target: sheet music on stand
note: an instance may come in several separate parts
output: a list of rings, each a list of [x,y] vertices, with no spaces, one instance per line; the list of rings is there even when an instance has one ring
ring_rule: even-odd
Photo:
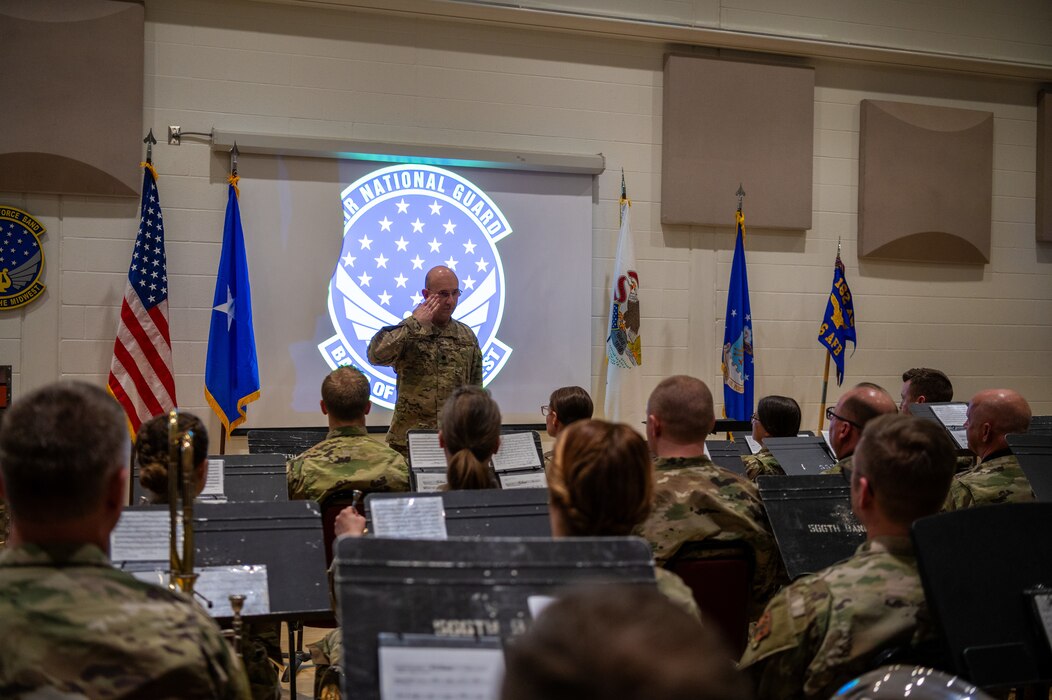
[[[212,618],[231,618],[234,614],[228,598],[232,595],[244,595],[245,599],[241,615],[270,615],[269,588],[266,565],[244,565],[242,566],[219,566],[195,567],[194,571],[198,576],[194,584],[194,597],[205,609]],[[142,581],[165,587],[169,585],[170,574],[168,570],[156,569],[152,571],[135,571],[132,576]]]
[[[213,499],[225,499],[224,482],[224,470],[225,460],[221,457],[209,457],[207,460],[207,473],[205,486],[199,497],[209,497]]]
[[[434,635],[379,633],[378,640],[380,691],[381,700],[492,700],[498,696],[504,672],[504,660],[501,639],[495,636],[467,637],[442,637]]]
[[[499,474],[503,472],[541,468],[543,464],[543,455],[540,449],[539,437],[532,431],[526,432],[509,432],[501,435],[501,443],[493,458],[493,464],[495,471]]]
[[[943,403],[941,404],[931,404],[930,409],[932,413],[945,428],[960,449],[968,449],[966,432],[963,425],[967,419],[967,403]]]
[[[436,539],[443,540],[448,538],[443,501],[440,495],[431,496],[408,496],[370,501],[370,515],[375,536],[380,537],[409,539]]]
[[[445,453],[439,442],[437,431],[427,430],[410,430],[407,435],[409,452],[409,465],[414,470],[418,470],[439,468],[444,472],[446,465]]]
[[[168,506],[144,506],[133,509],[126,508],[122,511],[119,521],[110,536],[110,560],[120,569],[125,562],[149,563],[157,562],[167,566],[170,559],[170,518]],[[177,522],[177,547],[181,552],[183,537],[181,522]]]
[[[546,474],[542,468],[537,470],[522,472],[508,472],[498,473],[498,480],[502,489],[546,488],[547,484]]]

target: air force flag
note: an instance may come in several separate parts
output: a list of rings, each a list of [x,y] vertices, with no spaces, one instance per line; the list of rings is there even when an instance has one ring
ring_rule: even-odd
[[[496,337],[503,315],[506,289],[504,270],[496,244],[513,231],[499,207],[477,186],[454,172],[427,165],[405,164],[375,170],[343,190],[344,234],[342,249],[329,284],[328,309],[336,333],[317,347],[330,367],[354,365],[370,376],[372,402],[393,409],[396,398],[396,378],[391,368],[372,366],[367,359],[367,344],[380,328],[399,323],[423,300],[419,290],[424,287],[424,276],[431,267],[443,265],[457,273],[463,293],[453,317],[473,329],[483,354],[483,383],[488,384],[504,365],[513,350]]]

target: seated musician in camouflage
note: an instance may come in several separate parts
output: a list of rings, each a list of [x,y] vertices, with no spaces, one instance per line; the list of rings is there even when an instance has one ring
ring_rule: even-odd
[[[866,382],[856,385],[841,396],[835,407],[825,410],[828,423],[829,440],[838,461],[833,467],[822,472],[828,474],[838,473],[851,468],[852,458],[861,436],[864,427],[869,421],[881,415],[897,413],[897,408],[890,394],[880,386]]]
[[[784,567],[755,485],[742,477],[715,465],[704,453],[704,441],[715,425],[712,396],[707,386],[700,379],[679,375],[662,380],[648,399],[646,429],[649,451],[654,457],[654,506],[649,518],[634,531],[651,543],[658,564],[663,565],[675,556],[684,545],[704,542],[716,549],[742,548],[753,558],[752,605],[753,617],[757,616],[763,605],[785,580]],[[705,556],[699,552],[689,556]]]
[[[128,491],[130,442],[122,408],[102,389],[76,381],[49,385],[25,395],[6,412],[0,432],[1,490],[10,507],[12,524],[8,546],[0,557],[0,698],[155,698],[164,697],[242,699],[250,697],[244,671],[213,620],[195,603],[177,592],[143,582],[112,567],[107,556],[110,534],[119,519]]]
[[[739,665],[755,682],[760,700],[791,700],[797,698],[827,698],[846,682],[871,668],[876,657],[884,650],[928,641],[934,638],[909,533],[914,520],[938,512],[954,472],[954,448],[948,436],[938,424],[911,416],[885,415],[868,422],[855,454],[854,465],[843,473],[850,479],[852,510],[866,528],[867,537],[854,556],[817,573],[797,579],[772,599],[759,621],[752,626],[749,643]]]
[[[948,511],[979,505],[1035,501],[1029,481],[1009,447],[1005,435],[1015,433],[1025,433],[1029,428],[1032,416],[1029,404],[1019,393],[1009,389],[992,389],[979,392],[969,402],[965,427],[969,449],[978,456],[978,464],[956,476],[951,485],[945,507]]]
[[[425,287],[421,292],[424,301],[399,324],[382,328],[371,340],[368,349],[368,360],[375,365],[392,366],[397,376],[397,399],[387,441],[390,446],[408,459],[407,432],[412,429],[436,429],[439,410],[454,388],[463,385],[482,385],[482,357],[477,338],[469,326],[451,318],[460,296],[459,282],[454,272],[446,267],[439,266],[431,269],[425,277]]]
[[[492,458],[500,446],[502,417],[498,406],[486,390],[472,385],[455,388],[443,406],[439,420],[439,442],[444,451],[447,464],[447,490],[469,490],[499,488],[491,462]],[[342,631],[337,627],[308,647],[316,667],[315,694],[319,695],[320,687],[335,682],[335,674],[329,668],[340,663],[342,651]],[[353,507],[348,505],[337,515],[334,525],[334,535],[358,537],[366,533],[366,518]]]
[[[253,700],[279,700],[281,693],[278,668],[283,662],[280,638],[280,623],[246,623],[243,633],[242,656]],[[149,419],[140,426],[133,450],[133,459],[139,470],[139,480],[147,495],[146,500],[151,504],[168,504],[169,416],[162,414]],[[193,470],[194,496],[201,494],[206,485],[209,439],[204,423],[196,416],[186,411],[178,414],[178,430],[182,433],[192,430]]]
[[[556,389],[550,395],[549,403],[540,410],[545,418],[547,435],[556,439],[562,429],[578,420],[589,419],[593,416],[594,409],[592,400],[587,391],[579,386],[569,386]],[[545,469],[550,467],[554,450],[548,450],[543,456]]]
[[[504,648],[506,669],[500,700],[751,700],[752,694],[747,680],[738,673],[719,635],[689,616],[653,589],[646,587],[608,584],[574,589],[548,606],[524,634],[512,640]]]
[[[784,470],[767,447],[763,446],[766,437],[795,437],[799,431],[801,420],[801,412],[798,403],[790,397],[772,395],[761,398],[757,410],[752,417],[752,436],[762,447],[760,451],[753,455],[743,455],[741,459],[745,466],[745,475],[752,481],[756,481],[757,477],[763,475],[785,475]]]
[[[326,376],[321,385],[321,412],[327,417],[329,430],[327,438],[286,463],[289,499],[309,499],[321,503],[335,494],[356,489],[365,492],[401,492],[409,490],[408,468],[402,455],[368,436],[365,418],[371,408],[369,379],[355,367],[339,367]]]
[[[576,422],[560,433],[554,450],[555,454],[548,476],[551,529],[553,537],[627,536],[650,515],[653,497],[653,467],[644,441],[635,430],[626,425],[588,419]],[[691,590],[676,574],[658,567],[655,572],[658,589],[671,600],[693,616],[700,619],[700,613]]]
[[[952,384],[946,374],[939,370],[930,368],[912,368],[903,373],[902,377],[903,383],[900,394],[901,401],[899,407],[900,413],[908,413],[909,404],[922,403],[951,402],[953,398],[953,389]]]

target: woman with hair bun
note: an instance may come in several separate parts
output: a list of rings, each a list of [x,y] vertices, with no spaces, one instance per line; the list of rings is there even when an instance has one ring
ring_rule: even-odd
[[[438,442],[445,452],[447,464],[447,490],[467,490],[497,488],[498,484],[490,461],[500,445],[502,417],[499,408],[488,392],[477,386],[467,385],[455,389],[444,405],[439,416]]]

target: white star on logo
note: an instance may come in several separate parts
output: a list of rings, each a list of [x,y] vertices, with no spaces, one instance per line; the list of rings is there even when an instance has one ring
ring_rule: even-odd
[[[213,307],[213,311],[218,311],[227,315],[227,319],[228,333],[229,331],[235,316],[235,301],[231,293],[230,287],[227,285],[227,301]],[[151,301],[154,301],[151,296]]]
[[[422,265],[425,261],[417,256],[410,260],[413,266],[413,269],[422,269]]]
[[[467,289],[473,289],[476,283],[474,279],[469,276],[463,280],[464,287]]]
[[[476,245],[469,238],[469,241],[463,245],[465,249],[465,254],[473,254],[475,250]]]
[[[342,259],[346,267],[353,267],[356,258],[348,252]]]
[[[447,267],[454,271],[456,270],[456,266],[459,262],[452,257],[451,255],[450,258],[444,261]]]
[[[390,301],[391,297],[385,290],[379,297],[381,305],[390,305]]]
[[[749,314],[748,313],[745,317],[745,321],[747,322],[751,322],[751,315]]]
[[[439,252],[441,244],[437,240],[437,238],[433,238],[431,242],[429,242],[430,252]]]
[[[400,201],[396,203],[398,209],[398,213],[407,213],[408,208],[409,204],[404,201],[404,196]]]
[[[401,288],[405,288],[408,280],[405,276],[400,273],[395,279],[397,286]]]
[[[378,222],[381,227],[381,231],[391,231],[391,226],[393,222],[386,217]]]
[[[488,271],[488,262],[483,259],[476,261],[477,271],[484,272]]]
[[[398,251],[407,251],[408,240],[407,242],[403,236],[399,240],[395,241]]]
[[[454,234],[454,230],[457,225],[452,223],[451,219],[444,224],[443,225],[444,230],[445,228],[445,233],[450,234]]]
[[[440,213],[442,206],[437,203],[437,200],[433,200],[432,204],[429,205],[432,215],[436,215]]]
[[[418,217],[414,222],[411,223],[414,233],[422,232],[424,225],[423,221],[422,223]]]
[[[369,283],[372,278],[366,273],[364,273],[358,277],[359,282],[361,286],[369,286]]]
[[[738,312],[734,309],[732,309],[731,312],[731,317],[736,317],[737,313]]]
[[[387,258],[381,253],[381,255],[373,259],[377,262],[377,268],[386,268],[387,263],[389,259]]]
[[[414,306],[421,304],[424,298],[418,293],[416,293],[410,297],[411,301],[412,301]]]
[[[361,249],[369,249],[371,250],[370,246],[373,241],[366,236],[368,235],[363,235],[363,237],[358,240],[361,245]]]

